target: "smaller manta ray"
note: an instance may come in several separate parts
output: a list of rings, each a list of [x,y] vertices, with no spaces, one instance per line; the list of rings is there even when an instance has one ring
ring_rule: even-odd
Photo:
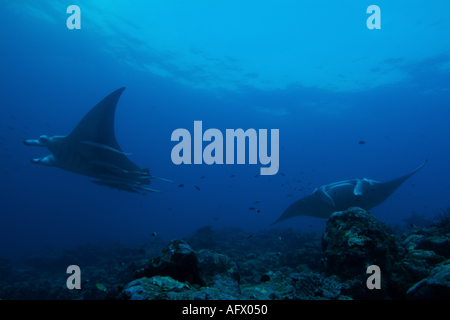
[[[109,95],[100,102],[86,114],[69,135],[65,136],[48,136],[44,135],[35,140],[25,140],[24,144],[28,146],[35,146],[46,147],[52,153],[44,158],[32,159],[31,163],[54,167],[58,167],[64,170],[95,178],[100,180],[92,182],[98,185],[132,193],[161,192],[157,190],[141,187],[150,184],[150,180],[155,178],[172,182],[171,181],[153,176],[146,167],[139,167],[127,158],[127,154],[122,151],[115,137],[114,128],[114,122],[116,106],[120,96],[126,88],[120,88]]]
[[[412,172],[399,178],[384,182],[379,182],[365,178],[348,180],[333,183],[326,185],[314,190],[312,194],[301,199],[291,204],[283,214],[273,224],[298,216],[309,216],[321,218],[328,218],[334,212],[347,210],[350,207],[359,207],[365,210],[369,210],[379,205],[383,202],[404,182],[418,171],[429,161],[427,160]]]

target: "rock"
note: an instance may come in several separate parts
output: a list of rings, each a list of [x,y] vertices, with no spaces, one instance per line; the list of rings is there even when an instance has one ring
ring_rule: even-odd
[[[197,252],[198,264],[198,276],[202,281],[204,286],[212,287],[213,286],[225,292],[231,291],[235,292],[239,292],[239,288],[240,276],[238,268],[235,262],[231,261],[226,255],[220,254],[204,249]]]
[[[119,295],[118,300],[156,300],[160,299],[171,300],[177,300],[184,297],[181,293],[192,290],[191,286],[186,283],[182,283],[167,276],[157,276],[149,278],[145,277],[133,281],[126,285]]]
[[[441,245],[438,244],[446,241],[436,241],[439,237],[434,235],[434,231],[430,228],[428,231],[420,230],[413,231],[413,233],[406,235],[400,243],[400,248],[403,253],[401,258],[395,265],[391,277],[392,291],[391,289],[390,295],[392,299],[407,299],[407,292],[410,287],[430,275],[432,269],[439,263],[444,261],[446,257],[436,254],[435,251],[425,249],[430,248],[436,249],[436,247],[441,248]],[[441,250],[438,249],[438,253],[446,250],[445,249]]]
[[[362,209],[356,207],[352,207],[345,211],[333,213],[327,222],[326,230],[323,236],[322,247],[325,260],[325,272],[329,275],[338,275],[341,279],[346,280],[351,279],[362,274],[366,277],[366,270],[369,265],[378,265],[384,274],[389,274],[393,264],[398,254],[397,245],[393,237],[386,233],[384,226],[380,223],[369,213]]]
[[[190,295],[189,299],[194,300],[236,300],[240,299],[240,295],[236,293],[234,294],[230,294],[230,292],[224,292],[214,287],[203,287]]]
[[[260,261],[255,259],[251,259],[246,261],[241,265],[241,274],[245,279],[249,281],[255,277],[262,274],[266,273],[268,271],[267,266],[266,266]]]
[[[196,253],[188,244],[181,240],[172,240],[162,252],[160,256],[152,259],[145,267],[135,271],[135,276],[139,278],[144,277],[150,278],[156,276],[168,276],[178,281],[183,282],[187,281],[192,285],[197,285],[203,287],[212,287],[232,295],[239,292],[239,288],[240,276],[238,268],[235,262],[225,255],[216,253],[205,249],[201,250]]]
[[[322,243],[324,262],[324,270],[326,275],[336,275],[344,282],[348,279],[354,288],[352,297],[358,299],[384,299],[388,298],[387,287],[393,266],[398,256],[398,246],[394,238],[386,232],[384,225],[378,222],[371,214],[360,208],[352,207],[345,211],[333,213],[330,217],[327,222],[326,230],[323,236]],[[381,271],[381,290],[369,290],[366,285],[366,281],[369,276],[366,272],[369,265],[377,265]]]
[[[302,264],[306,265],[309,269],[314,270],[318,270],[320,267],[320,261],[322,257],[322,251],[320,247],[310,246],[306,246],[300,249],[288,252],[283,260],[285,260],[285,264],[293,268],[294,268]]]
[[[149,278],[157,275],[164,276],[168,276],[178,281],[184,282],[187,281],[192,284],[197,283],[201,283],[197,277],[198,262],[196,253],[188,244],[181,240],[176,239],[171,241],[158,257],[151,259],[149,263],[145,267],[135,271],[135,278],[147,277]]]
[[[280,300],[294,293],[295,289],[291,278],[284,276],[279,272],[270,275],[271,279],[269,281],[261,283],[254,285],[247,284],[242,286],[241,291],[241,299],[248,300]]]
[[[408,290],[407,295],[408,299],[412,299],[441,300],[450,300],[450,259],[442,263],[432,270],[430,276],[422,280],[413,286]]]
[[[441,236],[431,236],[433,237],[428,237],[424,238],[417,244],[416,249],[423,250],[428,250],[432,251],[438,255],[445,257],[446,259],[450,259],[450,239],[449,237]]]
[[[126,285],[119,295],[118,299],[121,300],[235,300],[239,298],[239,294],[237,292],[225,291],[221,288],[217,287],[203,287],[196,291],[189,283],[182,283],[166,276],[156,276],[150,278],[144,277],[133,281]]]
[[[207,225],[195,231],[191,238],[187,240],[191,247],[195,249],[195,250],[206,249],[210,249],[214,247],[215,245],[215,240],[216,236],[214,231],[213,230],[212,226],[208,225]]]
[[[338,278],[334,276],[332,277],[326,278],[316,273],[308,272],[310,273],[294,273],[290,275],[295,288],[295,293],[288,298],[290,299],[313,300],[339,300],[343,299],[347,300],[352,298],[341,295],[341,289],[346,289],[350,286],[340,283]]]

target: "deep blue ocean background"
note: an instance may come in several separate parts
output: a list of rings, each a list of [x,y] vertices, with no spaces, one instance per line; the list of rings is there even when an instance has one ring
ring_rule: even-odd
[[[290,227],[306,231],[324,231],[326,219],[298,217],[270,226],[290,204],[323,185],[342,180],[364,177],[380,181],[389,180],[411,172],[428,158],[428,164],[399,188],[387,201],[370,211],[379,221],[404,226],[413,211],[430,219],[450,202],[450,48],[449,1],[378,1],[374,3],[361,1],[332,2],[328,1],[62,1],[2,0],[0,6],[0,256],[18,258],[46,247],[67,248],[88,243],[98,243],[150,241],[152,231],[167,241],[188,236],[200,227],[211,225],[215,228],[231,226],[254,232],[261,229]],[[29,160],[49,154],[47,149],[27,147],[21,141],[44,135],[67,135],[90,109],[111,92],[125,86],[116,110],[116,137],[121,147],[138,166],[150,166],[150,173],[175,182],[153,180],[149,187],[165,191],[144,196],[109,189],[90,183],[93,179],[54,168],[32,165]],[[182,127],[193,133],[195,120],[203,121],[203,129],[218,128],[224,135],[226,129],[280,129],[280,170],[275,176],[258,176],[261,165],[174,165],[171,160],[172,132]],[[368,5],[377,4],[381,10],[381,30],[369,30],[366,25]],[[69,30],[66,26],[68,5],[78,5],[81,10],[81,30]]]

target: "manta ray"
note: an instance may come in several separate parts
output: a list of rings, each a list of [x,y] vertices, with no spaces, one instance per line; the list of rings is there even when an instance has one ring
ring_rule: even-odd
[[[311,194],[291,204],[286,210],[273,224],[298,216],[309,216],[321,218],[328,218],[334,212],[347,210],[350,207],[359,207],[366,210],[376,207],[386,200],[398,188],[409,178],[417,172],[429,161],[427,160],[412,172],[403,176],[386,182],[380,182],[365,178],[361,179],[354,179],[337,182],[326,185],[314,190]]]
[[[36,140],[25,140],[24,144],[28,146],[38,146],[46,148],[52,153],[44,158],[32,159],[31,163],[53,167],[57,167],[68,171],[98,179],[92,182],[98,185],[134,193],[161,192],[157,190],[141,187],[150,184],[150,180],[155,178],[168,181],[151,175],[147,167],[139,167],[126,157],[127,153],[122,151],[115,137],[114,124],[116,105],[125,88],[123,87],[113,92],[101,101],[85,115],[69,135],[65,136],[52,136],[42,135]]]

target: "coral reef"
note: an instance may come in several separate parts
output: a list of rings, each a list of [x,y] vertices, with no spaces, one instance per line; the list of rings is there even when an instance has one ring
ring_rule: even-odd
[[[326,230],[323,236],[322,243],[324,266],[324,273],[330,276],[335,275],[343,281],[351,282],[353,290],[353,297],[360,299],[367,299],[374,298],[383,299],[388,298],[388,286],[393,266],[398,257],[398,252],[397,245],[394,238],[387,233],[384,225],[377,221],[371,214],[360,208],[354,207],[345,211],[333,213],[328,220]],[[382,270],[381,283],[381,290],[370,290],[366,285],[367,276],[366,271],[370,265],[376,265]]]
[[[407,298],[415,300],[419,299],[434,300],[450,300],[450,260],[446,260],[445,262],[439,264],[431,271],[430,276],[422,280],[416,284],[407,291]]]
[[[46,249],[18,262],[0,258],[0,299],[66,299],[175,300],[281,300],[412,299],[450,299],[450,235],[447,231],[447,216],[443,212],[440,220],[427,228],[412,227],[392,229],[376,220],[371,214],[359,208],[354,207],[342,212],[336,212],[329,217],[324,234],[311,232],[303,233],[293,228],[262,230],[252,234],[238,228],[228,227],[216,230],[209,226],[199,228],[189,239],[175,239],[167,242],[156,236],[143,243],[128,245],[117,243],[102,246],[86,245],[67,250]],[[81,289],[69,290],[66,285],[67,277],[66,268],[75,263],[82,269]],[[381,289],[369,289],[367,268],[373,264],[380,268]]]

